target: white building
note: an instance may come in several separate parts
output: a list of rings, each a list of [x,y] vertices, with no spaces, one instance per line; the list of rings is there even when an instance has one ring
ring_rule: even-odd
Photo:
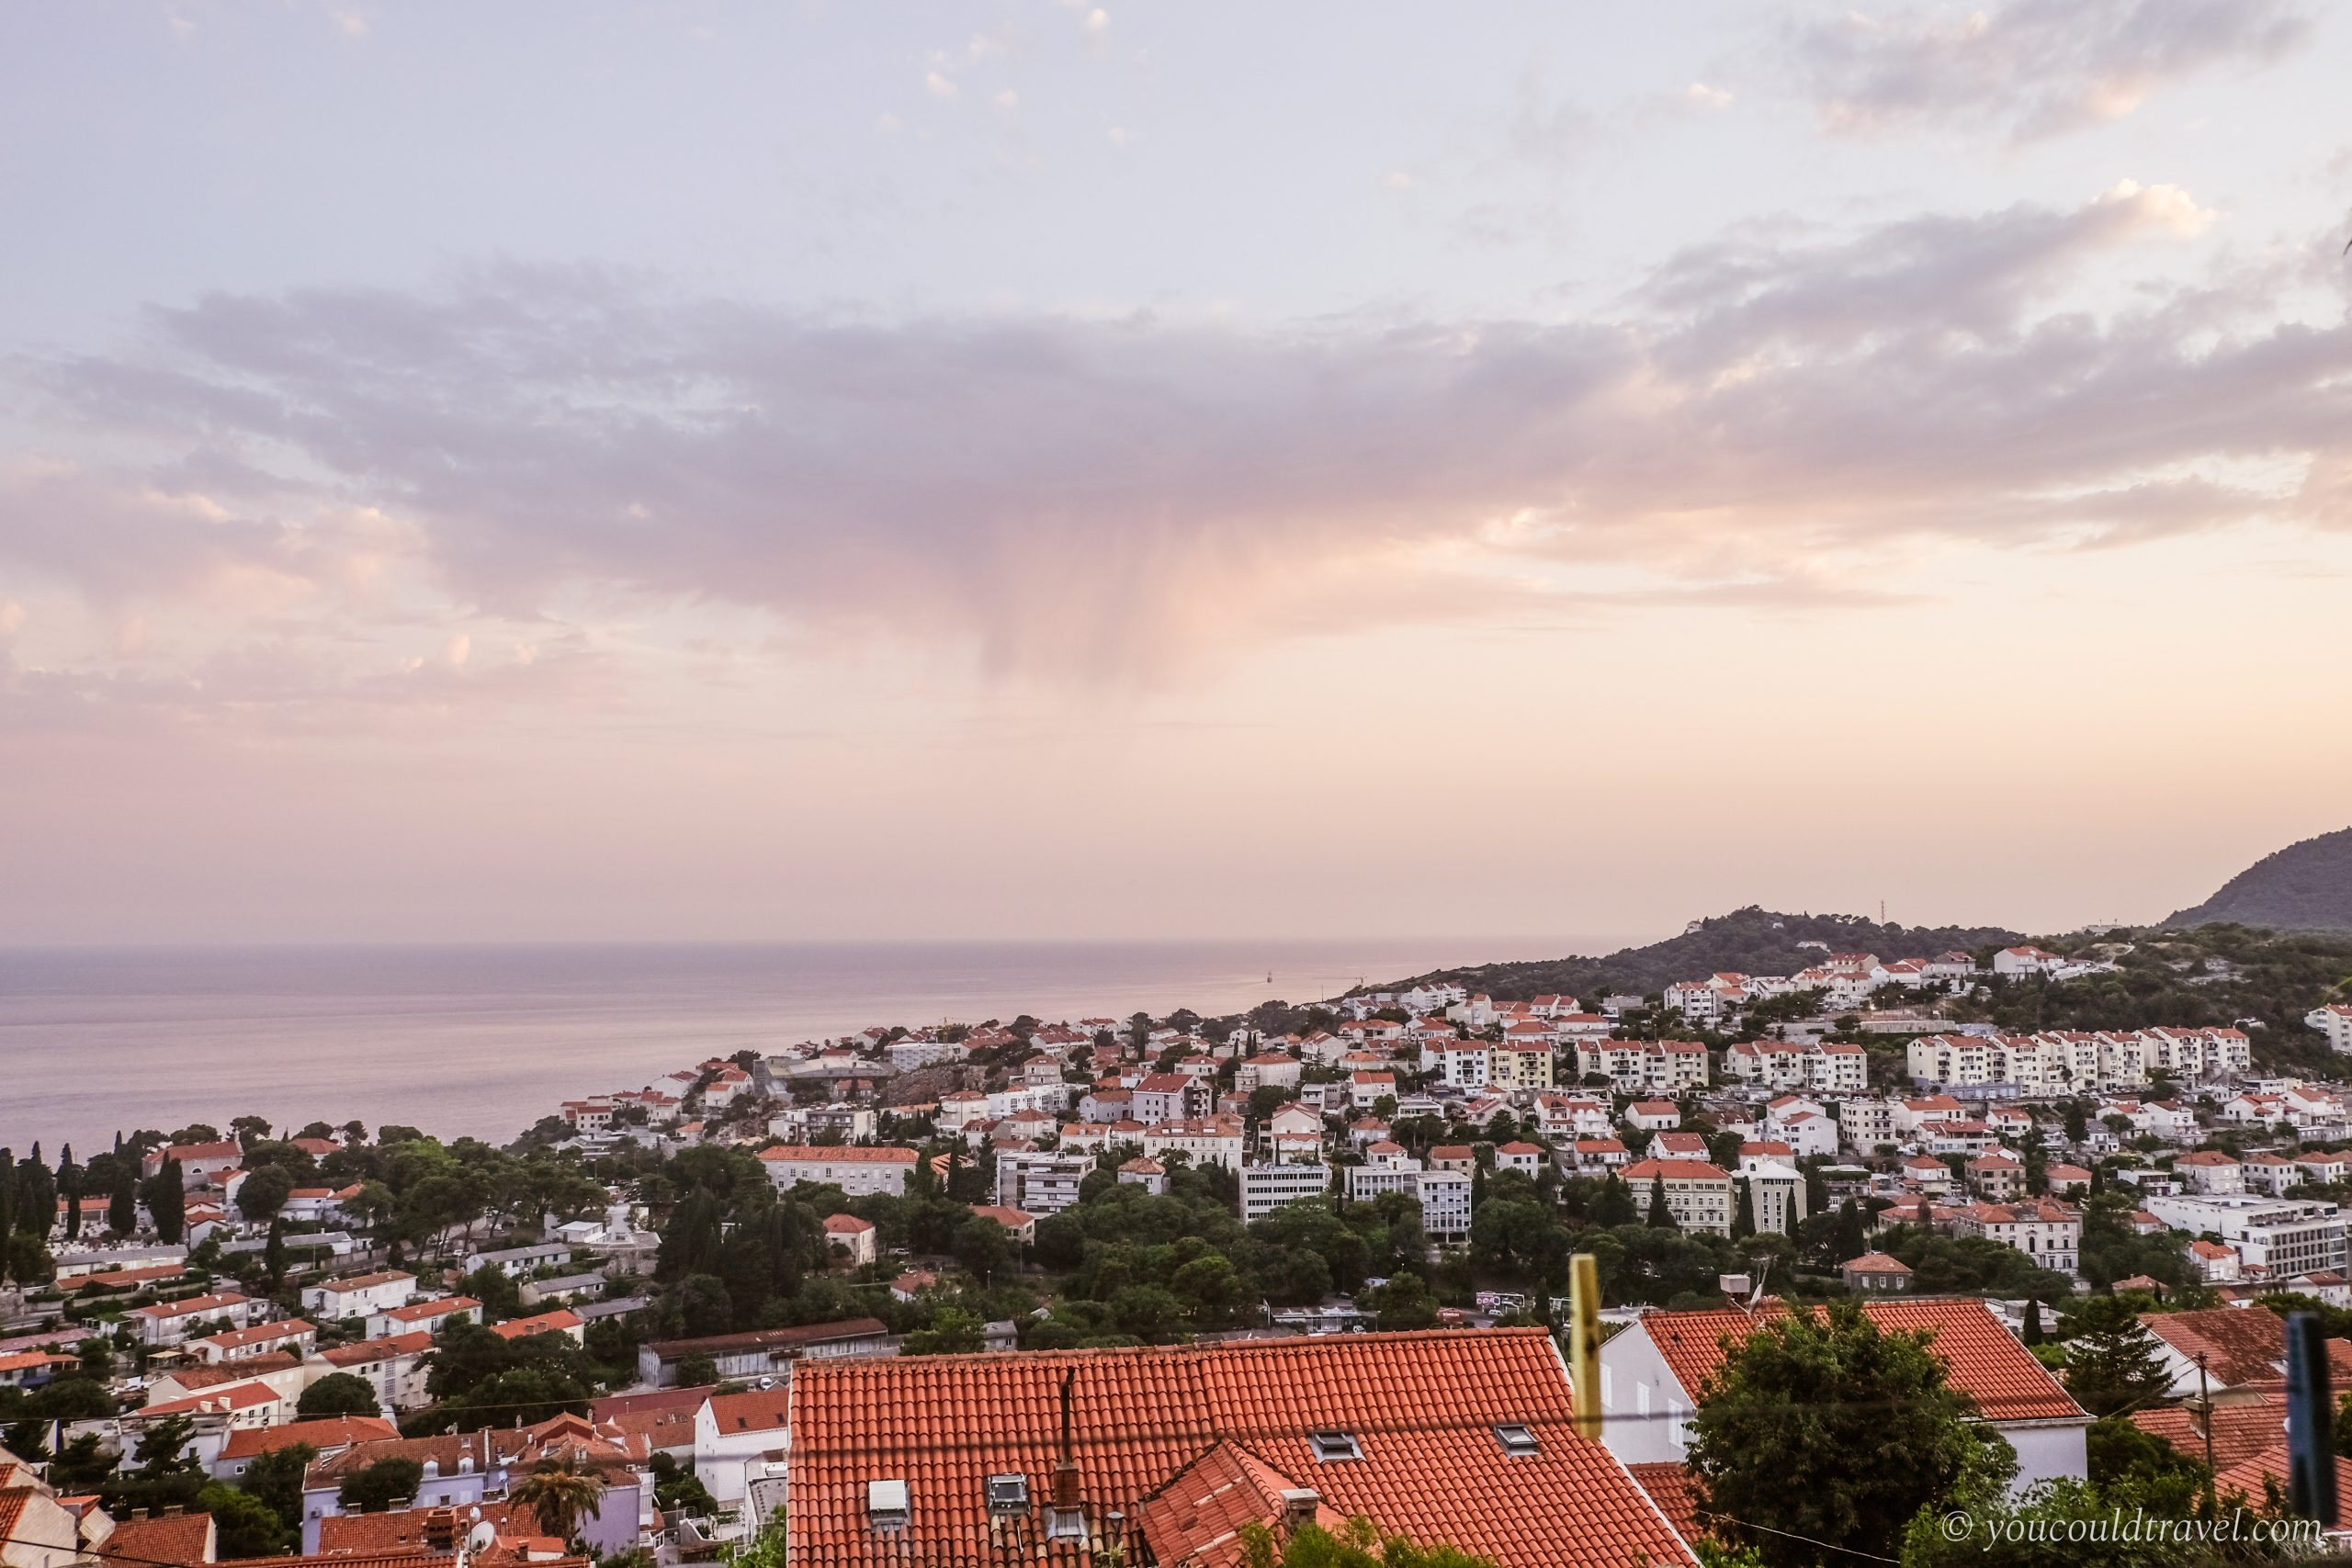
[[[2324,1201],[2268,1198],[2240,1193],[2211,1196],[2149,1194],[2142,1206],[2170,1228],[2199,1235],[2212,1234],[2233,1247],[2248,1278],[2280,1279],[2324,1270],[2344,1270],[2346,1259],[2346,1225],[2337,1205]]]
[[[2307,1025],[2323,1032],[2333,1051],[2343,1054],[2352,1054],[2352,1005],[2335,1004],[2320,1008],[2306,1015],[2304,1021]]]
[[[1145,1156],[1164,1162],[1170,1154],[1185,1154],[1194,1167],[1216,1165],[1238,1171],[1243,1162],[1244,1124],[1239,1117],[1221,1115],[1146,1126],[1140,1139]]]
[[[759,1155],[778,1191],[787,1191],[799,1181],[839,1186],[847,1197],[878,1194],[904,1196],[907,1180],[919,1156],[914,1149],[888,1146],[780,1145],[761,1151]]]
[[[998,1204],[1042,1216],[1058,1213],[1078,1203],[1082,1182],[1096,1168],[1096,1161],[1081,1154],[1007,1149],[997,1154],[995,1198]]]
[[[402,1305],[413,1296],[416,1280],[413,1274],[398,1270],[387,1270],[328,1280],[303,1288],[300,1298],[305,1310],[326,1321],[367,1316],[380,1309]]]
[[[2087,1478],[2087,1416],[1980,1300],[1866,1300],[1862,1309],[1885,1330],[1929,1330],[1932,1349],[1947,1365],[1951,1384],[1974,1398],[1982,1416],[2015,1450],[2019,1469],[2010,1486],[2017,1495],[2044,1480]],[[1737,1344],[1762,1321],[1736,1308],[1690,1312],[1647,1311],[1601,1346],[1602,1442],[1623,1463],[1685,1462],[1700,1391],[1725,1359],[1725,1341]]]
[[[1736,1043],[1725,1049],[1724,1066],[1725,1077],[1767,1088],[1844,1094],[1860,1093],[1867,1086],[1868,1057],[1864,1048],[1858,1044],[1757,1041]]]
[[[1686,1088],[1704,1088],[1710,1080],[1706,1046],[1698,1042],[1654,1042],[1603,1040],[1578,1043],[1576,1051],[1579,1077],[1601,1076],[1609,1079],[1620,1092],[1655,1091],[1671,1092]]]
[[[1242,1167],[1239,1179],[1241,1216],[1246,1224],[1261,1219],[1283,1204],[1306,1200],[1321,1200],[1331,1189],[1332,1168],[1320,1164],[1285,1163],[1254,1163]]]

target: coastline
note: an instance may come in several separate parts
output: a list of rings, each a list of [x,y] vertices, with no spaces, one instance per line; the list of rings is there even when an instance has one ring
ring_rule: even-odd
[[[1235,1012],[1273,997],[1297,1001],[1433,964],[1493,962],[1623,944],[1621,935],[1366,942],[969,942],[0,949],[0,1145],[102,1148],[117,1131],[218,1121],[248,1111],[295,1125],[312,1119],[408,1122],[440,1134],[507,1142],[561,1099],[653,1078],[678,1062],[886,1025],[1172,1010]]]

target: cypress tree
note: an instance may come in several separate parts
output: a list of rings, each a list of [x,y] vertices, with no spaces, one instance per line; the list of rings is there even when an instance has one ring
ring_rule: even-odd
[[[181,1162],[175,1157],[165,1159],[151,1190],[150,1206],[159,1239],[166,1244],[178,1245],[185,1233],[185,1194]]]
[[[1855,1200],[1848,1197],[1840,1204],[1838,1212],[1834,1240],[1837,1262],[1843,1263],[1861,1255],[1867,1248],[1867,1240],[1863,1222]]]
[[[2039,1299],[2029,1298],[2021,1334],[2022,1343],[2030,1347],[2041,1345],[2045,1337]]]
[[[1653,1179],[1646,1223],[1651,1229],[1679,1229],[1679,1224],[1668,1204],[1662,1176],[1655,1176]]]
[[[282,1213],[272,1216],[264,1254],[265,1269],[274,1290],[283,1281],[286,1261],[286,1248],[284,1239],[284,1218]]]
[[[41,1160],[38,1143],[30,1158],[17,1166],[15,1226],[17,1233],[44,1239],[56,1215],[56,1189],[52,1175]]]
[[[69,1145],[56,1174],[56,1185],[59,1200],[63,1204],[63,1235],[69,1241],[78,1238],[81,1226],[80,1187],[79,1172],[71,1162]]]
[[[108,1205],[108,1227],[117,1236],[130,1236],[136,1228],[137,1205],[135,1171],[130,1160],[119,1160],[117,1167],[117,1177]]]
[[[1754,1218],[1753,1195],[1749,1179],[1742,1177],[1736,1182],[1734,1196],[1734,1211],[1731,1218],[1729,1235],[1735,1240],[1754,1235],[1756,1228]]]
[[[11,1147],[0,1146],[0,1247],[4,1247],[6,1239],[14,1234],[15,1190],[16,1169]]]

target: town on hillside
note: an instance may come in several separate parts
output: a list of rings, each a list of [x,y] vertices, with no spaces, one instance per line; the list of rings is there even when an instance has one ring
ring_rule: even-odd
[[[370,1568],[919,1562],[1234,1565],[1303,1540],[1408,1536],[1461,1564],[1692,1563],[1804,1522],[1752,1440],[1725,1366],[1759,1348],[1909,1335],[1926,1348],[1924,1382],[1856,1390],[1852,1450],[1817,1459],[1817,1488],[1876,1485],[1875,1401],[1930,1409],[2001,1457],[1988,1508],[2130,1493],[2184,1511],[2284,1495],[2285,1316],[2314,1312],[2352,1374],[2352,1109],[2343,1082],[2272,1071],[2262,1023],[2007,1031],[1985,1015],[2008,987],[2095,985],[2113,961],[2020,946],[1887,956],[1821,947],[1817,963],[1791,975],[1698,974],[1647,995],[1498,997],[1444,982],[1249,1012],[897,1026],[681,1066],[647,1084],[564,1100],[507,1148],[357,1121],[280,1129],[257,1117],[121,1134],[111,1150],[0,1155],[0,1494],[9,1568],[367,1560]],[[1598,1439],[1580,1435],[1561,1341],[1574,1257],[1589,1254],[1602,1299]],[[2352,1055],[2352,1001],[2312,995],[2290,1055]],[[1873,1542],[1961,1483],[1924,1461],[1913,1494]]]

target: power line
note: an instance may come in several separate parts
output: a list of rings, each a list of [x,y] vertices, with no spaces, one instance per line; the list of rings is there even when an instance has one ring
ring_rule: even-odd
[[[1815,1547],[1873,1562],[1899,1564],[1900,1559],[1863,1551],[1823,1540],[1798,1533],[1756,1524],[1707,1509],[1694,1509],[1694,1517],[1719,1521],[1744,1529],[1794,1540]]]

